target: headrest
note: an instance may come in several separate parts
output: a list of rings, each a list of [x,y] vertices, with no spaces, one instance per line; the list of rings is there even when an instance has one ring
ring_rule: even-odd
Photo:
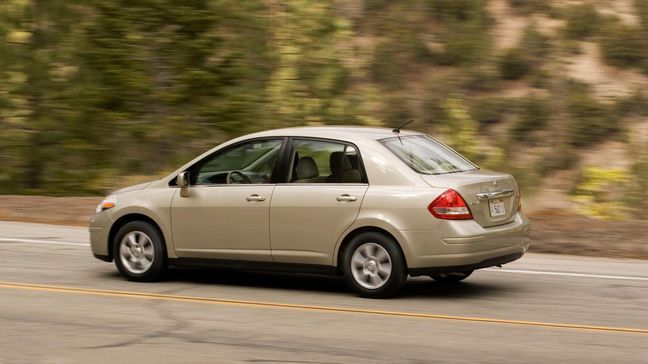
[[[319,171],[315,162],[312,157],[305,156],[305,157],[300,158],[297,164],[295,171],[298,179],[307,179],[314,178],[319,176]]]
[[[339,174],[344,170],[348,170],[353,169],[350,161],[348,157],[346,159],[344,152],[339,151],[337,152],[332,152],[330,155],[330,169],[332,174]]]

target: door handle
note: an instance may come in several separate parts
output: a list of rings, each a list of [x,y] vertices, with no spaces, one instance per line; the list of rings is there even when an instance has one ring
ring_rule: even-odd
[[[246,200],[251,202],[258,201],[265,201],[265,197],[257,194],[252,194],[246,198]]]
[[[343,202],[344,201],[356,201],[358,197],[347,194],[343,194],[336,197],[337,201]]]

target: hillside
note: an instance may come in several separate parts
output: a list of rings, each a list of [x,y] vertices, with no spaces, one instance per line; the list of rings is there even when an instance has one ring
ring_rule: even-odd
[[[257,0],[126,1],[7,0],[0,5],[0,99],[0,190],[0,194],[98,195],[147,176],[158,175],[227,138],[252,131],[283,126],[329,124],[394,125],[415,118],[411,128],[435,134],[484,168],[514,173],[524,192],[525,208],[531,211],[563,209],[608,219],[648,219],[648,0],[581,1],[495,0],[408,0],[267,1]]]

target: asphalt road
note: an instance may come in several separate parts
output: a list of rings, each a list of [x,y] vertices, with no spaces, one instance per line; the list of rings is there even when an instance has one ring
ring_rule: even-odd
[[[173,271],[163,283],[132,283],[120,278],[113,265],[93,259],[87,245],[87,232],[81,228],[9,222],[0,222],[0,364],[13,363],[139,362],[272,363],[420,363],[443,362],[517,363],[576,362],[648,363],[648,261],[599,259],[551,255],[529,255],[502,268],[478,271],[466,281],[454,287],[442,286],[425,277],[410,279],[400,297],[387,300],[360,299],[348,290],[341,278],[196,270]]]

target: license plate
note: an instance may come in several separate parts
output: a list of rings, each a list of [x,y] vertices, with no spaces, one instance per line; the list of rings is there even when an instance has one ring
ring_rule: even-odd
[[[489,200],[490,213],[492,217],[496,217],[505,215],[506,214],[504,202],[500,199],[492,199],[494,200]]]

